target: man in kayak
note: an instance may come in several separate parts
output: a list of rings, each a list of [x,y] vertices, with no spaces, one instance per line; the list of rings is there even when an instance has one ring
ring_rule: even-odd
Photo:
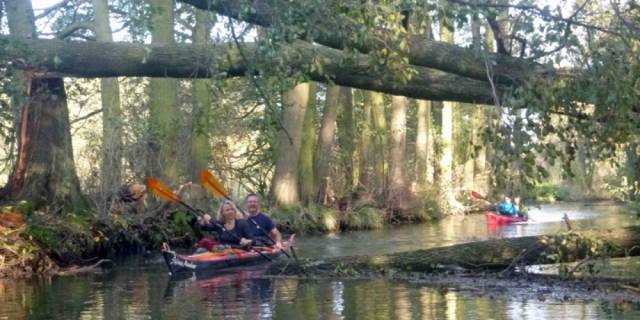
[[[277,249],[282,249],[282,245],[281,234],[270,217],[261,212],[260,198],[258,194],[252,193],[246,196],[245,201],[246,208],[249,216],[247,217],[249,228],[254,239],[258,242],[268,245],[272,245]]]

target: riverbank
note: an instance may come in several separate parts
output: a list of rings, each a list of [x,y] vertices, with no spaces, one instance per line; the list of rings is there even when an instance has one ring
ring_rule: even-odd
[[[124,255],[158,250],[164,241],[169,242],[172,247],[192,248],[198,236],[190,224],[193,215],[180,211],[180,207],[165,203],[150,207],[141,214],[128,213],[114,214],[81,213],[77,214],[49,215],[43,212],[25,210],[25,227],[18,229],[4,228],[0,234],[0,246],[4,259],[0,265],[0,277],[26,277],[36,274],[49,274],[77,265],[90,265],[102,258],[111,258]],[[365,206],[353,207],[344,211],[328,208],[273,210],[267,210],[278,222],[280,229],[287,233],[312,234],[321,237],[325,234],[339,234],[346,240],[336,241],[336,245],[347,247],[361,243],[359,239],[351,239],[350,232],[335,232],[367,229],[385,233],[397,229],[384,227],[400,223],[416,225],[412,232],[403,231],[402,239],[394,236],[396,248],[403,250],[415,248],[415,238],[428,234],[434,238],[424,243],[431,245],[446,245],[461,241],[475,241],[488,231],[483,216],[456,217],[454,229],[463,229],[455,239],[447,234],[449,228],[438,228],[438,219],[428,215],[420,217],[410,216],[406,219],[388,219],[387,213],[377,208]],[[542,234],[559,231],[553,225],[539,223],[554,220],[561,221],[562,213],[568,212],[572,219],[581,219],[570,212],[580,209],[596,209],[582,205],[569,203],[573,207],[559,206],[557,218],[551,213],[536,217],[538,222],[524,228],[507,228],[508,233],[498,230],[488,232],[497,232],[496,236],[523,236],[522,230],[530,230],[537,234]],[[612,218],[598,223],[586,223],[574,222],[574,226],[585,229],[600,227],[615,227],[617,219]],[[384,242],[376,245],[369,240],[372,254],[384,249]],[[332,252],[320,251],[316,256],[326,256]],[[423,226],[417,225],[425,221],[435,221]],[[595,213],[589,213],[584,217],[593,217]],[[540,215],[536,208],[533,215]],[[440,239],[449,241],[442,244]],[[470,224],[469,219],[476,221]]]
[[[25,202],[13,207],[5,207],[0,216],[0,277],[20,278],[41,274],[56,274],[76,265],[88,265],[100,259],[157,250],[167,241],[172,247],[192,247],[202,234],[195,224],[193,215],[172,204],[162,203],[146,208],[142,213],[126,212],[104,214],[90,212],[51,214],[33,209]],[[280,229],[286,233],[323,233],[340,231],[379,229],[386,225],[402,223],[420,223],[434,218],[421,209],[415,214],[394,215],[388,211],[364,205],[356,208],[348,208],[341,210],[319,206],[278,208],[269,211]],[[21,221],[18,225],[10,221],[16,217]]]

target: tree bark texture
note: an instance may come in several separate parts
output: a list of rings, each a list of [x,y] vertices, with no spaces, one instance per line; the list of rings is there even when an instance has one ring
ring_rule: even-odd
[[[123,144],[122,131],[123,127],[122,122],[122,114],[120,100],[119,84],[117,78],[100,78],[101,88],[102,118],[103,135],[102,138],[102,153],[101,180],[103,198],[115,193],[121,185],[122,181]],[[109,10],[107,0],[92,0],[95,14],[95,32],[97,41],[110,43],[113,42],[111,29],[109,19]]]
[[[341,108],[341,112],[339,113],[337,122],[338,128],[338,143],[342,152],[342,163],[344,167],[344,175],[345,179],[344,184],[344,191],[352,191],[356,185],[357,174],[355,172],[358,168],[354,165],[355,151],[355,122],[354,117],[352,89],[347,87],[341,87],[340,90],[339,101]]]
[[[14,82],[17,88],[24,86],[25,91],[12,97],[12,103],[20,107],[20,120],[16,124],[18,148],[17,160],[6,185],[0,192],[0,199],[30,200],[36,207],[49,207],[51,211],[58,212],[62,209],[73,210],[86,208],[88,204],[81,192],[73,158],[68,111],[63,79],[54,77],[43,79],[34,78],[32,72],[26,72],[15,77]],[[34,21],[34,16],[30,1],[4,1],[10,33],[17,39],[35,38],[37,36]]]
[[[63,80],[59,78],[33,79],[30,85],[30,93],[29,102],[22,107],[19,131],[19,148],[18,159],[3,193],[14,199],[25,199],[33,202],[36,208],[48,206],[53,211],[58,211],[63,208],[70,210],[86,208],[87,204],[86,200],[81,193],[79,181],[76,173],[71,140],[69,119]]]
[[[332,156],[332,150],[334,146],[337,126],[336,122],[338,114],[340,110],[340,87],[333,85],[328,86],[325,101],[325,105],[318,137],[318,144],[316,154],[315,168],[316,186],[316,202],[322,204],[327,204],[331,186],[330,181],[330,163]]]
[[[275,169],[272,186],[274,199],[277,205],[290,206],[297,205],[300,200],[298,185],[298,181],[300,150],[302,134],[302,126],[308,104],[309,96],[309,83],[301,83],[286,92],[283,98],[283,108],[282,127],[279,131],[275,165]]]
[[[382,199],[386,199],[387,191],[388,154],[387,145],[387,122],[386,118],[384,96],[380,93],[372,92],[368,92],[365,100],[371,103],[373,122],[373,127],[374,151],[375,155],[374,160],[374,175],[377,181],[374,186],[375,190],[374,194]]]
[[[309,98],[303,122],[300,155],[299,179],[301,200],[305,205],[313,201],[315,180],[313,164],[314,164],[314,154],[316,146],[316,118],[317,114],[315,105],[317,89],[317,84],[312,82],[309,85]]]
[[[150,111],[149,116],[149,133],[148,176],[157,176],[171,184],[176,183],[183,172],[179,155],[179,125],[177,93],[177,81],[173,79],[152,78],[149,82]],[[162,45],[174,45],[174,0],[148,0],[152,10],[151,24],[152,28],[152,43]]]
[[[207,169],[211,155],[211,148],[209,140],[211,100],[209,89],[211,81],[204,79],[196,79],[193,84],[194,104],[192,118],[191,147],[191,163],[188,169],[191,181],[198,181],[202,169]],[[196,10],[196,23],[193,35],[193,42],[199,44],[207,44],[209,41],[211,22],[209,11]]]
[[[406,203],[405,199],[407,194],[406,167],[406,126],[407,120],[406,116],[408,105],[408,101],[406,97],[396,96],[392,96],[392,104],[390,130],[390,143],[389,170],[390,174],[389,181],[389,204],[392,209],[402,209]]]

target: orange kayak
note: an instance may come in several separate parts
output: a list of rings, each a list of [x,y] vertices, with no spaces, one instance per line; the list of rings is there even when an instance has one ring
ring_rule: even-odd
[[[189,273],[209,273],[230,268],[248,265],[261,264],[271,262],[266,257],[274,259],[282,255],[284,250],[288,250],[293,244],[294,238],[293,234],[288,240],[283,242],[283,250],[277,250],[270,247],[265,247],[255,248],[261,252],[239,248],[230,248],[219,251],[210,251],[188,255],[182,255],[168,249],[163,249],[162,253],[171,275],[175,275]]]

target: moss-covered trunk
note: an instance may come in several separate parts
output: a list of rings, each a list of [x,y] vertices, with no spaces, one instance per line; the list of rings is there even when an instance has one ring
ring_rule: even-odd
[[[387,123],[386,119],[384,98],[383,94],[375,92],[367,92],[366,100],[367,100],[371,103],[373,120],[374,157],[374,175],[376,182],[374,185],[374,194],[379,197],[383,202],[386,198],[387,184],[387,162],[388,158],[387,141]]]
[[[357,183],[357,173],[358,167],[354,165],[355,161],[354,162],[356,148],[355,139],[355,119],[354,117],[352,89],[347,87],[340,87],[340,99],[341,111],[338,116],[337,124],[338,128],[338,143],[342,152],[341,156],[344,173],[344,187],[343,191],[349,191],[353,190]]]
[[[150,112],[149,117],[149,151],[147,165],[149,176],[157,176],[171,184],[177,182],[181,174],[179,143],[179,123],[177,93],[177,81],[173,79],[160,79],[154,78],[149,81]],[[148,0],[152,10],[151,22],[152,28],[152,43],[169,45],[174,43],[174,0]]]
[[[192,117],[191,146],[191,159],[188,171],[192,181],[199,181],[200,172],[208,166],[211,155],[211,149],[209,140],[211,100],[209,90],[211,82],[208,80],[199,80],[194,80],[193,86],[194,102]],[[211,19],[208,11],[196,10],[196,23],[193,35],[193,42],[197,44],[205,44],[209,43],[209,39],[211,23]]]
[[[207,78],[224,74],[228,76],[244,76],[250,69],[239,54],[235,44],[227,43],[207,46],[185,43],[178,45],[152,45],[144,44],[81,42],[50,40],[29,40],[0,36],[0,58],[13,59],[21,59],[25,64],[17,67],[63,73],[70,76],[89,77],[140,76],[186,78]],[[364,55],[346,56],[344,52],[311,44],[303,41],[296,41],[290,44],[283,44],[280,48],[283,55],[289,57],[288,64],[292,69],[304,72],[314,81],[325,82],[329,80],[338,85],[399,95],[415,98],[433,100],[449,100],[476,103],[489,103],[493,101],[490,85],[485,82],[454,75],[437,70],[420,67],[412,67],[417,73],[403,85],[388,77],[392,70],[384,66],[371,66],[371,57]],[[247,60],[270,64],[269,57],[259,55],[255,43],[244,43]],[[322,72],[307,67],[317,61],[323,64]],[[350,60],[349,65],[340,62]],[[503,87],[498,87],[498,92],[502,91]]]
[[[359,143],[359,148],[360,160],[359,164],[360,168],[359,170],[360,174],[359,181],[362,187],[370,191],[375,179],[374,166],[373,135],[373,121],[371,101],[368,99],[369,95],[364,92],[361,93],[364,95],[363,112],[361,123],[361,127]]]
[[[316,202],[322,204],[327,204],[332,183],[330,180],[330,163],[332,156],[332,150],[334,146],[337,125],[336,122],[340,106],[339,100],[340,98],[340,86],[330,85],[327,90],[324,109],[321,122],[321,126],[318,137],[318,144],[316,152],[315,170],[316,184]]]
[[[304,205],[313,201],[315,181],[314,172],[314,155],[316,144],[316,118],[317,114],[315,105],[317,89],[317,83],[309,83],[309,99],[305,114],[303,123],[300,153],[299,184],[301,199]]]
[[[100,81],[101,87],[102,123],[103,128],[102,145],[101,184],[102,188],[103,198],[116,192],[117,188],[121,185],[122,175],[123,147],[122,128],[122,113],[120,103],[120,99],[119,84],[117,78],[102,78]],[[107,0],[92,0],[95,14],[95,25],[96,41],[113,43],[112,32],[109,21],[109,10]]]

